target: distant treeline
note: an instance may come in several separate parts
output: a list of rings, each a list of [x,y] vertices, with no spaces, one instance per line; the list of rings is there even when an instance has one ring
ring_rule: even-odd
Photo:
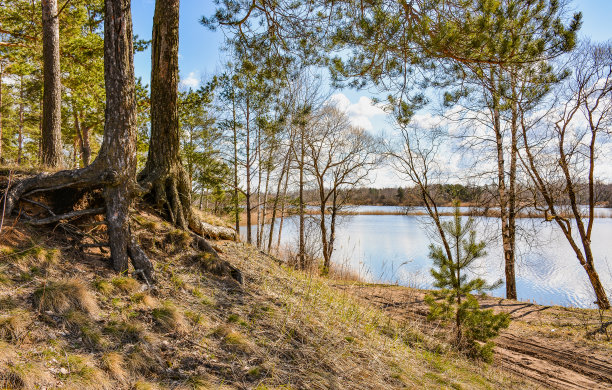
[[[375,188],[366,187],[351,190],[348,203],[355,205],[407,206],[422,206],[423,202],[419,190],[415,187],[397,187]],[[455,198],[462,203],[466,205],[491,206],[495,205],[495,188],[488,186],[482,186],[455,184],[435,185],[432,194],[435,194],[436,200],[439,205],[450,205]],[[596,205],[603,207],[612,207],[612,184],[595,183]],[[524,189],[523,204],[534,202],[529,189]],[[305,195],[308,202],[315,201],[316,197],[314,191],[307,191]],[[579,197],[582,204],[588,204],[587,191],[581,191]]]
[[[415,187],[389,187],[387,188],[361,188],[353,190],[350,197],[350,203],[357,205],[409,206],[421,206],[423,203],[420,191]],[[440,185],[433,191],[436,195],[436,201],[440,204],[450,204],[453,199],[457,199],[464,203],[476,203],[481,201],[486,188],[478,186],[467,186],[459,184],[449,184],[445,185]]]

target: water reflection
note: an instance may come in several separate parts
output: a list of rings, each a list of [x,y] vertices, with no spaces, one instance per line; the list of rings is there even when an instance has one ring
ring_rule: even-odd
[[[425,288],[431,287],[433,280],[429,273],[432,263],[428,256],[429,246],[435,236],[425,217],[410,215],[356,215],[345,218],[338,230],[337,245],[333,256],[335,262],[347,265],[370,281],[399,284]],[[518,241],[517,290],[519,299],[544,304],[584,307],[593,307],[594,297],[585,272],[579,264],[569,244],[554,224],[535,219],[518,219]],[[479,217],[477,227],[479,237],[488,241],[487,255],[478,261],[473,272],[491,283],[503,277],[504,270],[502,249],[497,237],[499,230],[498,219]],[[597,218],[594,223],[592,240],[596,266],[605,289],[612,294],[612,252],[609,248],[609,241],[612,237],[612,218]],[[293,217],[287,220],[282,236],[282,243],[286,245],[295,244],[297,235],[297,220]],[[358,211],[393,211],[392,208],[381,206],[362,206]],[[504,296],[505,289],[503,285],[491,293],[495,296]],[[610,209],[601,209],[602,213],[610,213]]]

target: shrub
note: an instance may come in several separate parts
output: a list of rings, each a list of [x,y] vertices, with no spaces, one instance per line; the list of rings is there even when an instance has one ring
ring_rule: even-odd
[[[447,322],[452,321],[455,328],[455,342],[458,347],[472,356],[481,358],[490,362],[494,344],[488,340],[498,335],[500,329],[509,327],[509,315],[505,313],[494,314],[492,310],[480,310],[477,299],[471,294],[475,291],[480,293],[495,288],[501,281],[494,285],[489,286],[482,278],[468,279],[467,271],[475,260],[485,255],[485,242],[476,242],[476,235],[473,229],[474,221],[471,217],[464,223],[460,214],[459,203],[455,202],[454,216],[453,220],[441,223],[443,230],[440,234],[445,246],[431,245],[429,257],[433,260],[435,268],[430,271],[435,280],[434,286],[440,289],[426,296],[426,301],[430,307],[429,319],[440,319]]]

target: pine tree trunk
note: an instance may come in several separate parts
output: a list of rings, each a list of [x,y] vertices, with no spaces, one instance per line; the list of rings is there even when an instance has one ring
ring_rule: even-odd
[[[232,91],[232,111],[233,119],[232,123],[233,129],[233,146],[234,158],[233,162],[234,168],[234,197],[233,201],[234,205],[234,209],[235,229],[237,233],[240,231],[240,222],[239,199],[239,192],[238,184],[239,186],[238,173],[238,142],[237,137],[236,118],[235,97]],[[239,238],[239,234],[236,235],[236,240],[240,239]]]
[[[136,113],[132,23],[130,7],[131,0],[105,0],[104,54],[106,100],[104,140],[96,161],[117,174],[116,185],[106,187],[104,192],[109,240],[114,270],[125,273],[128,269],[128,247],[130,243],[129,216],[129,208],[131,204],[133,183],[136,175]]]
[[[42,165],[49,167],[60,167],[62,163],[61,122],[61,82],[60,63],[59,40],[59,26],[57,0],[42,0],[43,54],[43,104],[42,137]]]
[[[303,124],[300,128],[300,151],[299,178],[299,255],[299,265],[300,269],[306,269],[305,258],[305,226],[304,203],[303,188],[304,190],[304,161],[305,157],[304,138],[304,129]]]
[[[506,299],[517,299],[515,272],[515,254],[513,250],[514,243],[511,233],[511,227],[508,214],[509,210],[509,197],[505,182],[506,178],[504,154],[504,149],[503,136],[501,126],[501,115],[499,109],[499,97],[493,96],[493,105],[492,109],[493,119],[493,125],[496,139],[498,179],[498,190],[500,210],[502,240],[504,256],[506,289]]]
[[[19,116],[18,139],[18,148],[17,165],[21,165],[22,158],[23,144],[23,131],[24,119],[23,84],[23,76],[20,76],[20,89],[19,100],[20,98],[19,105]]]
[[[3,138],[3,126],[2,119],[3,121],[2,112],[2,90],[3,82],[2,78],[3,74],[3,65],[0,61],[0,164],[4,163],[3,162],[2,150],[3,142],[2,138]]]
[[[90,128],[87,126],[81,126],[82,137],[82,141],[81,150],[82,156],[83,166],[86,166],[90,164],[91,155],[90,132]]]
[[[180,158],[180,137],[178,113],[178,60],[179,30],[179,0],[156,1],[152,36],[151,106],[151,135],[148,156],[144,169],[139,175],[139,182],[150,192],[144,197],[158,207],[173,223],[184,229],[188,228],[192,217],[191,210],[191,185]]]
[[[245,122],[246,124],[246,160],[246,202],[247,236],[247,243],[252,244],[252,237],[251,198],[251,172],[250,149],[250,115],[249,98],[247,94],[246,101],[246,118]]]

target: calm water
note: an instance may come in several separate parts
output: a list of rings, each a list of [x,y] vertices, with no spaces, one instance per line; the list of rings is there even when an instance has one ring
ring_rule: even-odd
[[[433,280],[429,273],[432,263],[428,256],[429,246],[435,236],[425,217],[400,215],[358,215],[343,217],[339,229],[333,261],[353,269],[370,281],[399,284],[423,288],[431,288]],[[545,223],[535,219],[519,219],[519,227],[517,277],[517,290],[519,299],[547,305],[552,304],[582,307],[593,307],[594,298],[587,277],[562,233],[551,223]],[[503,278],[504,271],[501,244],[496,236],[499,230],[497,218],[477,218],[477,231],[480,239],[484,239],[489,243],[486,256],[478,261],[472,272],[490,282]],[[606,290],[612,295],[612,218],[600,218],[595,220],[592,236],[595,265]],[[297,240],[297,218],[286,219],[282,237],[282,245],[295,245]],[[371,211],[392,211],[393,207],[377,206],[360,206],[358,210]],[[490,293],[495,296],[504,297],[505,289],[503,285]],[[601,209],[601,213],[610,213],[610,209]],[[309,238],[316,242],[313,232]]]

